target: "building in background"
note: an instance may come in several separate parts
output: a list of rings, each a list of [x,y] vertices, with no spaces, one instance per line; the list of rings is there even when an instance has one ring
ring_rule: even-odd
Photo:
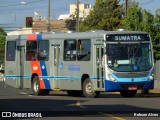
[[[65,20],[50,20],[50,28],[51,32],[65,32],[69,30],[67,27]],[[32,27],[32,31],[33,33],[38,32],[47,32],[48,24],[46,20],[38,20],[34,22]]]
[[[76,29],[76,11],[77,9],[76,4],[70,4],[70,12],[71,13],[67,14],[60,15],[58,19],[57,20],[53,20],[51,19],[49,23],[51,33],[52,32],[58,32],[75,31]],[[48,26],[48,20],[44,17],[41,16],[39,12],[34,12],[34,14],[33,18],[28,16],[25,18],[26,26],[24,28],[18,29],[18,30],[7,33],[7,35],[13,35],[26,34],[30,34],[38,32],[47,32]],[[81,21],[88,16],[90,11],[92,8],[90,4],[79,4],[79,17],[80,21]]]
[[[92,8],[90,4],[79,4],[79,16],[80,20],[82,20],[88,16],[90,11]],[[77,8],[76,4],[70,4],[70,16],[73,16],[71,17],[76,18],[76,12]]]
[[[32,34],[32,28],[25,28],[27,27],[23,28],[13,31],[7,33],[7,35],[14,35],[27,34]]]

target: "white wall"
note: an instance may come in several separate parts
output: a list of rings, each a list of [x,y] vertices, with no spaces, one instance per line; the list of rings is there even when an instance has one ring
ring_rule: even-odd
[[[155,67],[155,71],[154,75],[155,75],[154,88],[156,89],[160,89],[160,60],[158,60],[157,62],[156,60]]]

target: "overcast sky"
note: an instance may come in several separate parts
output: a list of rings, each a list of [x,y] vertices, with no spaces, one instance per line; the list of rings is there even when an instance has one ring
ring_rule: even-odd
[[[48,11],[48,0],[0,0],[0,26],[3,24],[13,24],[24,25],[25,22],[24,21],[26,16],[33,16],[34,11],[38,11],[43,17],[47,17]],[[76,3],[77,0],[50,0],[51,2],[51,18],[56,19],[57,19],[60,14],[69,14],[69,4],[72,3]],[[160,8],[160,0],[135,0],[138,1],[141,7],[151,11],[153,13],[154,13],[156,9]],[[85,3],[89,4],[94,5],[95,1],[96,0],[80,0],[81,3]],[[20,3],[24,2],[29,3],[25,5]],[[121,1],[124,2],[124,0]]]

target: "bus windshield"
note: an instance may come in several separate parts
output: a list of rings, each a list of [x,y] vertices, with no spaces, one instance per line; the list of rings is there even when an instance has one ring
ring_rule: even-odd
[[[117,72],[132,72],[145,71],[149,70],[152,66],[152,56],[151,47],[149,43],[140,43],[132,44],[126,43],[120,44],[122,43],[118,43],[116,44],[107,44],[106,52],[107,54],[107,64],[109,68]]]

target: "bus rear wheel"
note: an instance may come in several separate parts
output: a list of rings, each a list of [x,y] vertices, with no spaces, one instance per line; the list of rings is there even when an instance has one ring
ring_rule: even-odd
[[[37,77],[36,75],[33,79],[32,84],[32,88],[33,94],[39,96],[37,95],[42,95],[43,92],[44,91],[40,89],[40,84],[38,75]]]
[[[121,96],[124,97],[134,97],[136,95],[137,91],[138,90],[122,90],[124,91],[120,91]]]
[[[91,88],[93,87],[91,82],[89,78],[88,78],[84,81],[83,86],[83,94],[85,97],[92,98],[98,97],[100,94],[100,92],[95,91]]]

